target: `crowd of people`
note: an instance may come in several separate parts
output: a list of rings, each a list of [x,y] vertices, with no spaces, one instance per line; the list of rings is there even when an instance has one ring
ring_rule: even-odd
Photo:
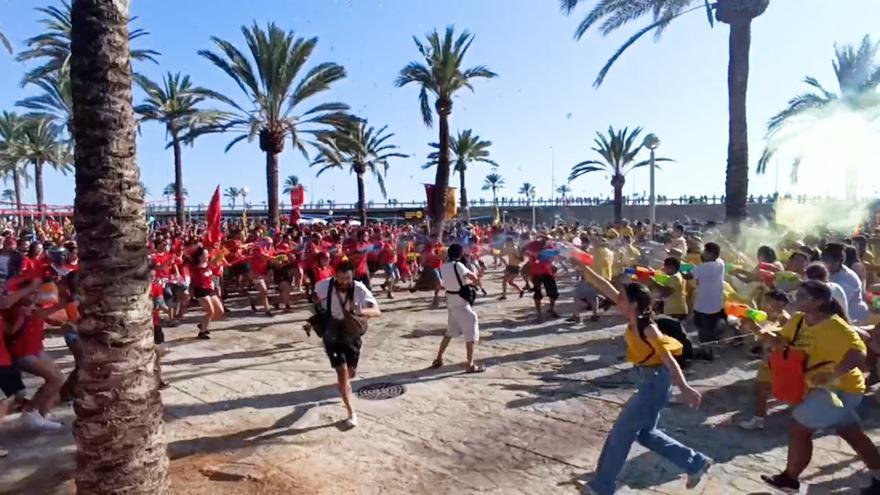
[[[155,343],[164,343],[164,328],[182,324],[187,313],[198,312],[193,337],[210,340],[213,322],[246,310],[269,318],[307,304],[314,314],[304,324],[305,332],[318,334],[335,373],[349,428],[358,424],[351,392],[369,319],[381,316],[379,300],[405,292],[428,291],[436,308],[445,298],[448,325],[431,368],[444,367],[444,353],[454,337],[465,340],[467,373],[484,372],[475,355],[480,333],[475,303],[487,273],[501,281],[499,301],[531,294],[537,322],[559,318],[559,278],[574,279],[572,327],[615,307],[630,323],[624,335],[627,358],[638,372],[638,390],[622,410],[607,439],[588,491],[611,494],[633,441],[661,454],[688,474],[687,486],[696,486],[713,462],[710,456],[690,449],[656,427],[673,383],[681,390],[683,401],[697,408],[702,398],[682,373],[696,359],[713,360],[716,346],[748,344],[750,357],[761,362],[756,377],[753,417],[737,425],[748,430],[763,430],[771,398],[790,403],[792,411],[788,463],[780,473],[763,477],[774,488],[798,489],[799,477],[811,460],[813,433],[834,430],[858,454],[872,474],[872,484],[862,493],[880,493],[880,453],[859,426],[856,409],[870,385],[879,380],[880,331],[874,329],[880,318],[880,267],[874,260],[875,237],[860,233],[795,233],[763,227],[763,237],[777,240],[747,252],[751,233],[747,227],[737,238],[716,224],[675,224],[667,229],[623,221],[611,225],[563,224],[531,228],[527,225],[450,223],[439,236],[420,224],[359,226],[348,223],[288,225],[273,230],[261,221],[223,223],[220,239],[212,239],[204,224],[177,225],[172,221],[152,224],[149,241]],[[3,232],[0,254],[0,316],[4,338],[0,339],[0,417],[17,412],[23,428],[55,432],[65,427],[50,416],[55,404],[75,397],[76,367],[65,377],[42,347],[47,328],[63,335],[76,363],[81,358],[76,331],[78,257],[72,224],[48,220]],[[42,384],[30,398],[26,398],[22,372],[41,378]],[[232,300],[246,300],[244,309],[229,306]]]

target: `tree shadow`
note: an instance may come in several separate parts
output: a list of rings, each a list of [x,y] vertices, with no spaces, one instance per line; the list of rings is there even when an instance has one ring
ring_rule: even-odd
[[[221,361],[232,360],[250,359],[262,357],[266,357],[279,354],[294,353],[307,350],[307,348],[294,349],[300,344],[305,344],[305,342],[294,342],[290,343],[275,344],[274,348],[257,350],[242,351],[204,356],[186,358],[174,360],[162,361],[162,366],[197,366],[216,363]]]

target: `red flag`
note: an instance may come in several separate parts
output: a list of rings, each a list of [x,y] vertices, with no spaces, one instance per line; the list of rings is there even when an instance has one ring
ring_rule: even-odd
[[[434,210],[434,198],[435,184],[424,184],[426,195],[427,200],[427,204],[426,209],[430,217]]]
[[[206,218],[207,227],[204,238],[205,244],[207,246],[211,246],[220,241],[221,235],[221,204],[219,186],[217,186],[208,207]]]
[[[304,193],[304,187],[301,185],[297,185],[296,187],[292,188],[290,194],[291,200],[291,204],[293,208],[300,208],[303,206],[305,198]]]

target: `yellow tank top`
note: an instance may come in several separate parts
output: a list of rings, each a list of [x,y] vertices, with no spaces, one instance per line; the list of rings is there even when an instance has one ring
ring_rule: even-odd
[[[672,337],[665,335],[661,335],[660,339],[642,339],[637,330],[628,327],[624,335],[624,339],[627,346],[627,360],[632,363],[638,366],[658,366],[662,364],[662,358],[661,349],[666,349],[672,356],[677,356],[681,355],[683,347],[681,343]]]

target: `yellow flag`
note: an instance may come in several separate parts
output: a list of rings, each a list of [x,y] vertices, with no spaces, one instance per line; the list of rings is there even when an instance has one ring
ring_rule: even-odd
[[[456,189],[457,188],[447,187],[446,194],[446,218],[453,218],[457,215],[458,209]]]

